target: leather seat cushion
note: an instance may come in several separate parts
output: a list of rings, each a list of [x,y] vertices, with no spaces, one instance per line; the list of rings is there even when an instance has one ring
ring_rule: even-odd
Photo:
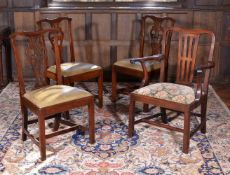
[[[80,99],[86,97],[92,96],[92,94],[84,90],[74,87],[63,85],[51,85],[53,86],[48,86],[44,87],[25,93],[23,97],[30,101],[31,102],[36,106],[39,108],[42,108],[51,106],[64,103],[66,102],[75,100]]]
[[[61,66],[62,76],[67,77],[81,74],[97,70],[100,70],[101,68],[102,67],[93,64],[87,63],[74,63],[68,62],[70,63],[62,63]],[[49,72],[56,73],[56,65],[52,65],[54,66],[50,66],[48,69]]]
[[[169,101],[185,104],[189,104],[193,102],[195,99],[195,94],[194,89],[188,86],[170,83],[155,83],[157,84],[152,84],[136,90],[132,93],[137,94],[152,97]]]
[[[130,59],[122,59],[124,60],[120,60],[114,63],[114,65],[121,67],[123,67],[136,70],[141,71],[143,71],[142,67],[140,63],[136,63],[134,64],[130,63]],[[160,63],[156,61],[149,61],[145,63],[148,71],[150,72],[151,71],[156,70],[160,68]]]

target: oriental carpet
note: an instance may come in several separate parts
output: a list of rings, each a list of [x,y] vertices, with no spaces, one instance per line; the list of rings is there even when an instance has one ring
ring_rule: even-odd
[[[0,174],[9,175],[20,175],[24,174],[31,175],[131,175],[135,174],[140,175],[195,175],[202,174],[213,175],[230,174],[230,112],[216,94],[214,90],[210,87],[209,92],[207,118],[207,133],[203,134],[199,132],[191,138],[189,154],[182,154],[182,134],[170,131],[145,124],[141,124],[135,125],[135,134],[133,138],[127,138],[128,111],[129,95],[121,95],[115,106],[110,100],[111,88],[111,83],[104,83],[104,106],[101,110],[95,104],[96,143],[92,145],[88,143],[88,133],[83,133],[79,130],[60,136],[52,138],[47,140],[47,159],[43,163],[39,159],[39,149],[29,139],[23,143],[20,138],[21,129],[21,116],[19,104],[18,83],[11,83],[0,93]],[[78,123],[87,126],[87,108],[83,107],[70,112],[72,121],[73,119]],[[141,112],[142,105],[137,104],[136,113],[137,118],[158,112],[157,108],[152,109],[150,112],[146,113]],[[96,83],[82,83],[77,86],[97,92]],[[175,125],[183,127],[182,116],[172,122]],[[30,127],[30,131],[36,135],[38,130],[35,124]],[[192,117],[192,126],[196,125],[198,121],[197,117]],[[52,120],[47,122],[47,130],[50,130],[49,125]],[[27,87],[30,88],[30,83]]]

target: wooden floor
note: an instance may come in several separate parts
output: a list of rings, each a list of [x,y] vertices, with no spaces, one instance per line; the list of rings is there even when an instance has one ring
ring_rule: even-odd
[[[229,109],[230,109],[230,83],[213,83],[212,85],[215,90],[220,97],[222,99]]]

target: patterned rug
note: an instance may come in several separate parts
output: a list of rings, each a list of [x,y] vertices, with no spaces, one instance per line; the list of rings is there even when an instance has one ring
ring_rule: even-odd
[[[17,83],[11,83],[1,92],[0,97],[0,158],[1,162],[0,167],[1,173],[5,175],[20,175],[24,174],[33,175],[41,174],[42,175],[131,175],[135,174],[142,175],[155,175],[159,174],[170,175],[191,175],[204,174],[211,175],[230,174],[230,113],[211,87],[209,93],[207,119],[207,132],[205,135],[199,132],[191,140],[189,154],[182,154],[182,134],[151,126],[147,124],[141,124],[135,125],[135,133],[133,138],[127,138],[128,110],[129,96],[125,95],[121,95],[115,106],[110,100],[111,90],[111,83],[104,83],[104,105],[103,109],[95,108],[96,126],[96,143],[92,145],[88,143],[88,133],[82,133],[80,130],[60,136],[48,139],[47,148],[47,159],[43,163],[39,159],[39,150],[29,139],[23,143],[20,139],[20,129],[21,117],[19,105],[18,87]],[[80,124],[87,126],[87,108],[80,108],[70,112],[71,114],[71,119]],[[147,113],[141,113],[141,104],[137,104],[136,113],[137,118],[157,112],[156,108]],[[96,93],[97,88],[95,83],[85,83],[78,86],[86,88]],[[38,130],[36,125],[30,126],[30,131],[36,135]],[[179,117],[173,125],[182,126],[182,117]],[[193,116],[192,123],[194,127],[197,123],[198,119]],[[47,121],[47,129],[49,130],[49,123],[53,121]]]

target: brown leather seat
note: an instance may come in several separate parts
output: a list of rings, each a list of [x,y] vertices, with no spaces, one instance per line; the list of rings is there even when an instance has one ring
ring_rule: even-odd
[[[80,99],[88,97],[92,97],[92,94],[84,90],[77,88],[69,86],[63,85],[54,85],[50,86],[42,87],[41,88],[31,91],[27,92],[22,96],[29,101],[38,108],[44,108],[57,105],[63,105],[63,103],[64,103]]]
[[[140,63],[138,63],[134,64],[129,61],[132,59],[124,59],[120,60],[116,62],[113,64],[114,66],[121,67],[129,69],[136,71],[140,71],[143,72],[143,69]],[[159,62],[153,61],[149,62],[146,62],[145,65],[148,72],[150,72],[156,70],[160,68],[160,66]]]
[[[61,66],[61,72],[63,77],[69,77],[77,75],[79,75],[90,72],[94,72],[95,70],[99,70],[103,69],[99,66],[93,64],[87,63],[74,63],[68,62],[70,63],[62,63]],[[47,69],[49,72],[56,73],[56,66],[54,65],[52,66],[51,66]]]

